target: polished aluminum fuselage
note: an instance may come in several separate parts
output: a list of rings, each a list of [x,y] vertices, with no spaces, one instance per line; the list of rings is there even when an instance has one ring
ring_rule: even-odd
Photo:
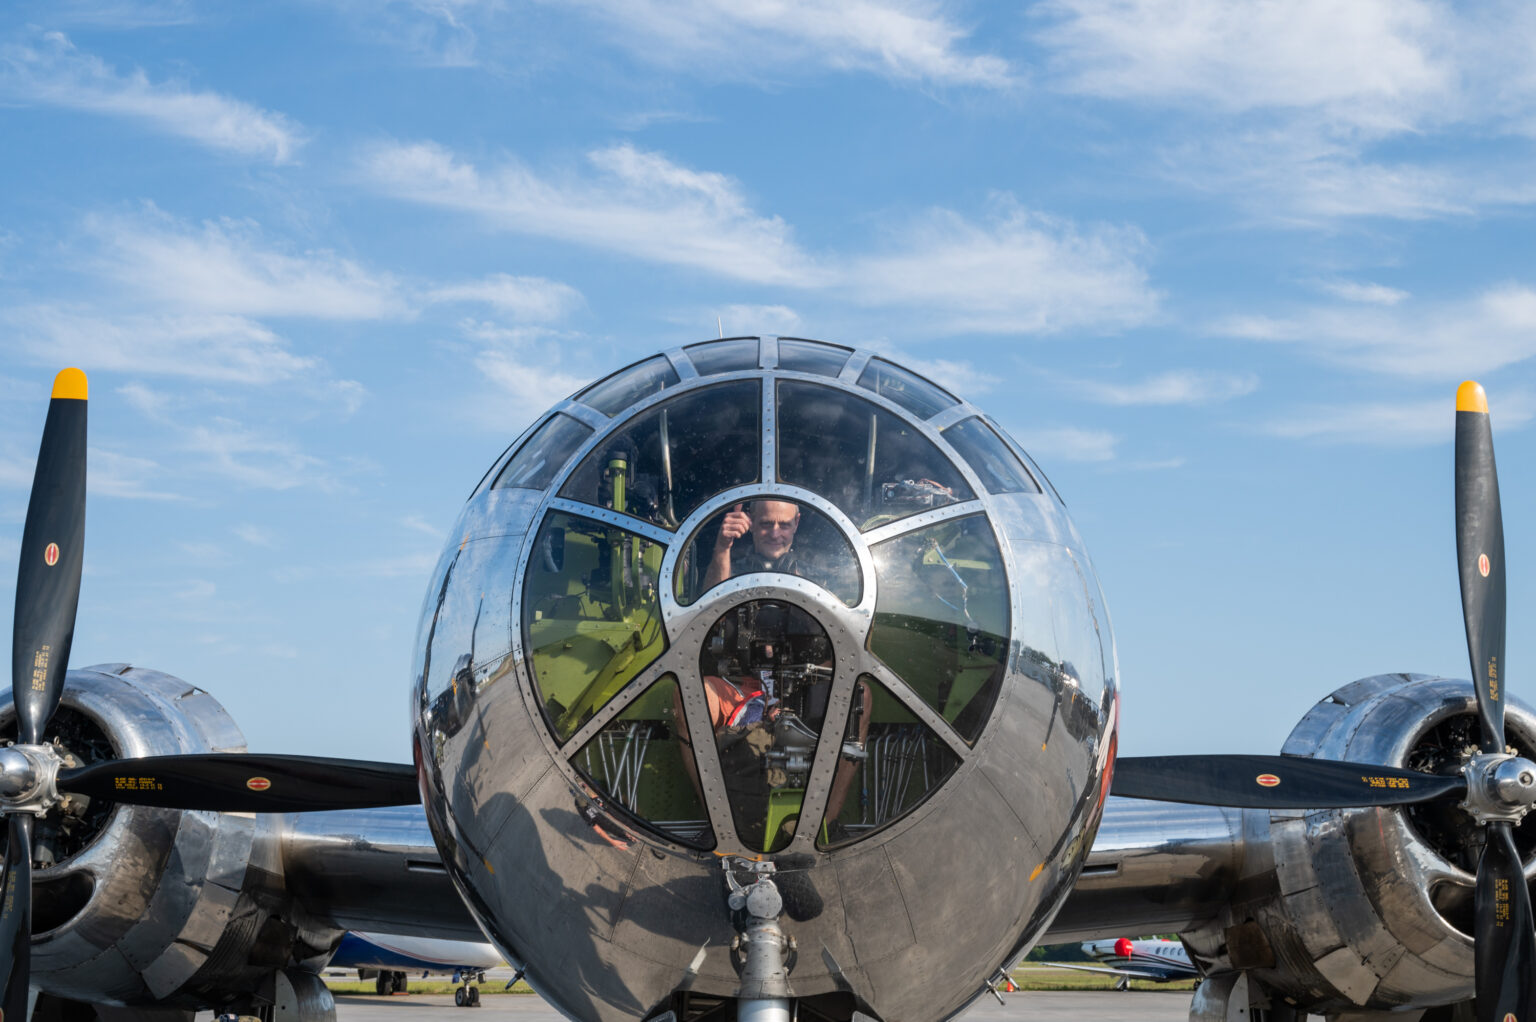
[[[709,853],[691,849],[643,826],[598,828],[581,811],[591,787],[546,727],[530,674],[520,605],[536,532],[552,510],[619,522],[667,546],[659,588],[669,647],[635,683],[669,672],[680,678],[689,719],[701,719],[703,690],[693,684],[708,623],[746,600],[770,598],[804,608],[827,629],[837,670],[829,713],[847,714],[856,675],[890,677],[866,642],[877,595],[868,547],[874,541],[967,513],[985,513],[1007,565],[1010,651],[1000,693],[974,747],[940,727],[961,763],[945,783],[910,815],[851,844],[826,851],[805,826],[784,851],[814,889],[820,908],[782,924],[797,949],[788,977],[794,997],[846,994],[887,1020],[948,1018],[976,996],[989,976],[1027,950],[1059,909],[1091,845],[1102,807],[1117,704],[1115,652],[1099,587],[1074,525],[1047,483],[1040,494],[990,495],[966,466],[976,499],[901,520],[862,535],[823,495],[774,481],[772,401],[765,398],[762,483],[716,494],[671,533],[557,496],[559,479],[546,490],[481,489],[463,510],[428,589],[416,663],[416,746],[427,788],[427,815],[447,869],[483,929],[549,999],[577,1019],[642,1019],[682,988],[732,997],[740,992],[721,857],[761,857],[734,832],[718,759],[701,755],[697,770],[718,843]],[[694,523],[750,496],[794,499],[838,522],[855,550],[866,584],[853,608],[800,578],[758,573],[728,580],[685,608],[673,598],[678,548]],[[682,381],[662,397],[733,379],[801,378],[777,371],[769,338],[758,370],[698,379],[682,352],[668,353]],[[573,465],[655,397],[610,419],[572,400],[555,407],[597,429],[572,460]],[[939,428],[976,410],[963,403],[926,421],[859,390],[946,451]],[[428,643],[434,663],[466,656],[472,663],[472,692],[445,699],[441,671],[427,671]],[[836,766],[837,743],[823,741],[812,774],[824,782]],[[869,356],[856,354],[838,380],[804,378],[848,389]],[[1028,670],[1042,661],[1071,664],[1069,672]],[[812,785],[804,815],[815,820],[821,807]]]

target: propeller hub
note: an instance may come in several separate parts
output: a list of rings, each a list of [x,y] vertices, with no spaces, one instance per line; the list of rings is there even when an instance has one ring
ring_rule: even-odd
[[[1468,784],[1466,801],[1461,805],[1480,825],[1495,822],[1519,823],[1536,803],[1536,763],[1522,757],[1505,754],[1485,754],[1472,756],[1462,769]]]
[[[59,800],[56,781],[62,761],[52,745],[16,745],[0,748],[0,812],[29,812],[40,816]]]

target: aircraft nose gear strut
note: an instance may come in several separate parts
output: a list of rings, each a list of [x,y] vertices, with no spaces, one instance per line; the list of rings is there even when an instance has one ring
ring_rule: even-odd
[[[777,921],[784,908],[783,898],[772,877],[776,867],[770,862],[754,862],[727,857],[722,862],[730,889],[727,899],[738,933],[731,947],[740,963],[740,990],[737,1002],[737,1022],[790,1022],[792,1016],[788,973],[793,964],[796,949],[794,940],[783,933]],[[736,874],[743,872],[754,879],[744,884]]]

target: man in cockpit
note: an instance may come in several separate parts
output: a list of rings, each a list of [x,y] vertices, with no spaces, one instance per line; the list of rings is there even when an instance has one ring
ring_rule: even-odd
[[[751,502],[749,513],[739,504],[725,515],[706,572],[703,589],[708,589],[736,574],[757,571],[780,572],[801,575],[799,559],[792,546],[801,520],[799,506],[791,501],[759,499]],[[753,549],[750,554],[738,555],[733,552],[736,541],[750,532]]]

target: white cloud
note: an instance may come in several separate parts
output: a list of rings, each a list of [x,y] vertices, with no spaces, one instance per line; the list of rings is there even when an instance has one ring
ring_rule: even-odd
[[[122,74],[99,58],[81,52],[61,33],[46,32],[39,46],[9,45],[0,50],[0,96],[14,102],[81,110],[143,122],[158,131],[192,140],[207,147],[278,164],[288,163],[304,140],[298,128],[284,116],[214,92],[195,90],[183,82],[152,82],[142,69]]]
[[[275,549],[279,546],[276,534],[270,529],[250,523],[242,523],[232,527],[231,532],[242,541],[250,545],[270,549]]]
[[[551,405],[592,382],[592,372],[584,365],[573,371],[567,367],[571,361],[581,362],[580,347],[572,341],[580,338],[539,327],[504,327],[492,322],[467,320],[459,324],[462,334],[476,345],[472,363],[491,387],[492,393],[467,401],[462,408],[481,425],[499,432],[520,430]]]
[[[691,170],[659,155],[625,144],[588,153],[589,172],[542,177],[512,158],[484,172],[433,143],[377,146],[364,160],[364,173],[379,189],[398,198],[474,214],[504,229],[607,249],[659,263],[689,267],[732,278],[778,284],[806,284],[813,279],[812,268],[781,219],[754,214],[737,182],[723,174]]]
[[[400,520],[400,524],[406,528],[426,535],[434,539],[441,539],[445,534],[443,529],[429,522],[423,517],[417,514],[410,514]]]
[[[241,485],[254,489],[285,490],[303,486],[332,489],[335,483],[323,473],[324,462],[303,452],[290,442],[263,436],[230,420],[220,418],[211,425],[195,425],[188,432],[184,446],[191,452],[205,457],[204,470],[219,474]]]
[[[24,352],[33,362],[50,365],[69,364],[90,366],[92,370],[181,377],[211,381],[268,384],[315,371],[317,360],[294,354],[282,339],[264,327],[244,317],[212,314],[104,316],[39,304],[0,313],[16,351]]]
[[[802,320],[798,313],[787,305],[731,304],[711,311],[717,320],[716,326],[723,336],[741,336],[771,334],[788,334],[802,329]]]
[[[1358,0],[1342,5],[1325,0],[1053,0],[1039,9],[1044,25],[1035,35],[1047,55],[1051,84],[1061,91],[1179,112],[1158,126],[1164,172],[1175,181],[1203,192],[1227,194],[1263,218],[1306,223],[1344,217],[1424,218],[1466,215],[1488,205],[1536,203],[1532,162],[1523,145],[1511,147],[1509,136],[1536,136],[1536,75],[1529,55],[1536,36],[1536,14],[1527,3],[1456,5],[1429,0]],[[1475,136],[1474,149],[1453,143]]]
[[[353,262],[323,250],[292,254],[265,243],[255,223],[225,220],[191,227],[150,208],[143,216],[87,217],[86,232],[100,243],[102,272],[126,286],[137,300],[155,302],[180,310],[195,309],[221,314],[332,319],[372,319],[403,313],[404,307],[390,278],[369,273]]]
[[[485,303],[524,322],[547,322],[562,319],[585,302],[581,293],[569,285],[539,277],[515,276],[498,272],[480,280],[440,286],[427,292],[426,299],[436,302],[472,302]]]
[[[151,488],[151,480],[164,472],[162,466],[152,460],[91,447],[87,457],[87,492],[98,495],[132,499],[165,501],[186,499],[174,493]]]
[[[1411,296],[1409,292],[1376,283],[1352,281],[1343,279],[1317,281],[1317,286],[1324,291],[1346,301],[1366,304],[1390,306],[1395,305]]]
[[[1028,430],[1017,434],[1021,445],[1038,461],[1058,460],[1081,462],[1102,462],[1114,459],[1119,438],[1107,431],[1068,427]]]
[[[1116,383],[1101,379],[1085,379],[1070,381],[1069,385],[1092,400],[1111,405],[1198,405],[1225,401],[1251,393],[1258,388],[1258,378],[1255,374],[1192,370],[1170,370],[1130,383]]]
[[[1236,113],[1260,109],[1309,109],[1321,111],[1333,123],[1376,132],[1404,130],[1454,105],[1458,69],[1444,49],[1458,27],[1440,5],[1416,0],[1356,0],[1342,5],[1325,0],[1257,0],[1239,5],[1218,0],[1052,0],[1042,11],[1054,19],[1037,37],[1050,49],[1058,86],[1068,91],[1124,100],[1164,103]]]
[[[1454,402],[1449,392],[1445,397],[1427,400],[1310,407],[1264,424],[1262,429],[1271,435],[1331,443],[1353,443],[1406,446],[1448,443],[1454,435]],[[1516,428],[1530,421],[1536,410],[1536,403],[1528,393],[1501,394],[1492,410],[1497,428],[1503,430]]]
[[[1139,230],[1101,225],[1082,228],[1070,221],[1028,211],[1009,196],[1000,196],[987,222],[975,223],[952,211],[939,209],[896,233],[888,252],[853,257],[847,276],[852,293],[867,304],[924,307],[938,312],[949,329],[988,332],[1054,332],[1067,329],[1128,327],[1143,322],[1155,314],[1160,296],[1150,287],[1143,261],[1148,245]]]
[[[1008,62],[998,56],[966,54],[959,49],[970,33],[942,14],[942,4],[918,0],[609,0],[584,0],[581,6],[614,29],[613,38],[645,59],[724,77],[763,75],[804,64],[877,73],[893,79],[948,85],[1003,87],[1016,80]],[[720,54],[752,54],[751,61],[720,61]]]
[[[1450,381],[1483,374],[1536,356],[1536,290],[1524,285],[1504,284],[1467,299],[1434,303],[1411,301],[1392,307],[1376,308],[1357,306],[1315,308],[1290,316],[1235,316],[1213,326],[1212,333],[1235,338],[1302,345],[1322,359],[1377,372]]]
[[[758,284],[842,293],[864,305],[921,309],[932,315],[936,327],[958,331],[1020,333],[1085,328],[1112,330],[1139,324],[1155,314],[1160,296],[1150,287],[1144,263],[1149,245],[1135,228],[1078,224],[1025,209],[1011,195],[994,195],[987,217],[977,222],[950,210],[939,208],[889,229],[879,250],[859,254],[812,256],[799,249],[783,219],[759,215],[750,207],[737,182],[723,174],[694,170],[626,144],[588,154],[596,173],[555,180],[541,177],[513,160],[487,175],[434,144],[378,148],[366,162],[366,172],[377,186],[398,198],[480,214],[511,231],[558,239]],[[747,306],[754,312],[783,307]]]

